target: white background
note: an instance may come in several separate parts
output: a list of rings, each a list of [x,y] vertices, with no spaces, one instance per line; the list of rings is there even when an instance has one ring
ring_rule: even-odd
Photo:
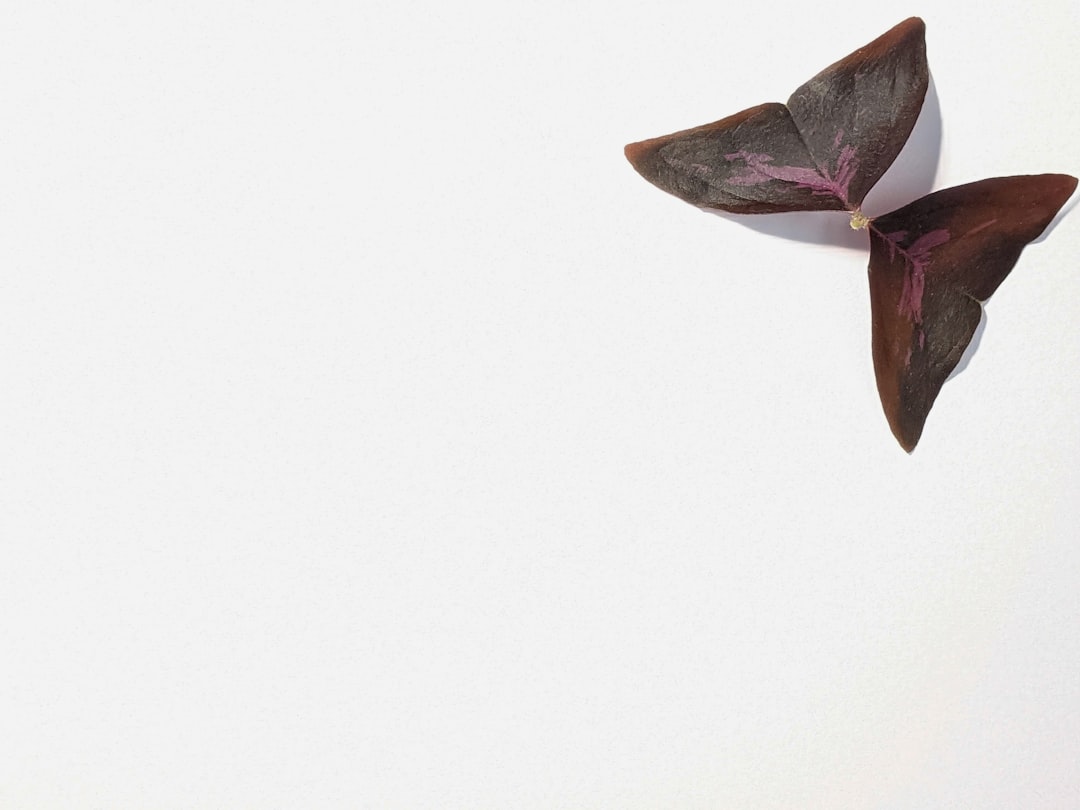
[[[873,386],[865,250],[841,216],[745,223],[699,212],[649,186],[625,163],[621,146],[774,100],[909,14],[923,12],[936,94],[909,150],[865,207],[878,214],[915,192],[1007,173],[1080,172],[1076,3],[954,2],[931,11],[871,3],[369,3],[5,3],[0,45],[0,808],[817,808],[1067,808],[1080,796],[1080,211],[1032,246],[992,301],[977,352],[944,390],[911,457],[891,437]]]

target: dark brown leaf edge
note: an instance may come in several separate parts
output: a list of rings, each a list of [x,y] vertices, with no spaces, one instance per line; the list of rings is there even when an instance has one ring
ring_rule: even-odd
[[[904,207],[868,222],[871,242],[869,277],[872,312],[872,347],[877,386],[887,420],[900,445],[910,453],[919,440],[928,414],[946,379],[959,362],[980,321],[984,303],[1014,267],[1023,248],[1041,234],[1075,190],[1078,179],[1062,173],[989,179],[932,193]]]
[[[625,146],[625,155],[637,171],[654,185],[696,206],[746,214],[828,210],[857,212],[863,198],[896,158],[915,125],[927,90],[929,75],[926,58],[923,20],[912,17],[816,75],[793,93],[786,104],[770,103],[748,109],[717,122]]]

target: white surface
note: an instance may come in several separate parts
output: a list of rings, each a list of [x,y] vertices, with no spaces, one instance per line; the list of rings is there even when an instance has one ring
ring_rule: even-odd
[[[936,188],[1005,173],[1080,172],[1076,3],[955,2],[934,11],[869,4],[392,3],[8,4],[0,37],[0,359],[4,383],[0,440],[0,808],[778,808],[1071,807],[1080,793],[1080,543],[1080,264],[1080,211],[1027,252],[989,306],[986,332],[966,371],[946,385],[913,457],[899,450],[879,409],[871,364],[864,252],[781,238],[692,209],[646,185],[623,160],[622,145],[774,100],[911,13],[924,13],[942,126]]]

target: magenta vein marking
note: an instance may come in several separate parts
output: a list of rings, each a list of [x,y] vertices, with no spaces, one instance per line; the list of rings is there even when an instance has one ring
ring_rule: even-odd
[[[811,190],[813,194],[834,196],[850,209],[848,198],[850,182],[854,177],[859,165],[855,147],[851,145],[840,146],[844,131],[839,129],[833,143],[835,148],[840,148],[835,170],[831,172],[826,168],[820,170],[796,166],[774,165],[772,155],[742,150],[724,155],[728,161],[742,160],[746,165],[740,172],[729,175],[726,182],[738,186],[756,185],[773,180],[791,183],[797,187]]]
[[[884,238],[889,248],[890,260],[895,260],[897,253],[903,258],[907,266],[897,310],[911,319],[917,324],[922,324],[922,302],[925,285],[925,275],[931,252],[934,248],[949,241],[950,235],[946,229],[938,229],[924,234],[905,248],[900,245],[907,235],[907,231],[898,231],[886,234],[878,232]]]

